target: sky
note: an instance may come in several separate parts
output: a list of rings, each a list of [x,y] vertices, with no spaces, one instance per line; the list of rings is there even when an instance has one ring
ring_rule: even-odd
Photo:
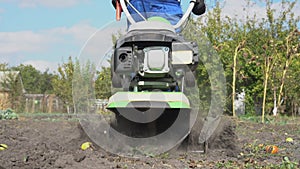
[[[126,22],[115,23],[115,11],[110,0],[105,1],[101,0],[0,0],[0,63],[7,63],[11,66],[16,66],[22,64],[31,64],[39,70],[44,72],[47,68],[51,71],[55,71],[58,65],[66,61],[69,56],[76,57],[83,55],[88,55],[89,48],[83,48],[91,44],[90,39],[97,33],[98,40],[94,42],[92,47],[95,52],[100,52],[105,53],[110,49],[111,35],[111,25],[125,26]],[[242,0],[225,0],[223,7],[223,11],[228,15],[242,17],[241,12],[246,3]],[[264,8],[262,4],[258,3],[253,6],[248,12],[257,14],[264,17]],[[206,3],[209,7],[213,7],[215,0],[207,0]],[[295,12],[299,17],[300,13],[300,6],[298,2]],[[188,1],[182,0],[183,10],[187,7]],[[275,4],[274,8],[280,8],[280,6]],[[278,0],[273,1],[278,3]]]

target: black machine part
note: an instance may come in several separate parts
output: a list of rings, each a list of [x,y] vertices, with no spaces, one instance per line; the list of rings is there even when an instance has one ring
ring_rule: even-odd
[[[115,50],[114,55],[113,62],[114,72],[118,74],[123,74],[130,75],[133,71],[134,73],[134,61],[132,47],[128,46],[130,47],[122,47]]]
[[[143,49],[143,45],[145,45],[145,43],[141,42],[137,42],[142,44],[142,48],[141,46],[137,46],[133,47],[132,46],[128,46],[117,48],[116,49],[114,53],[113,63],[114,71],[115,73],[120,74],[130,75],[139,69],[140,62],[144,60],[144,55],[141,49]],[[170,54],[171,64],[174,64],[174,67],[182,67],[186,65],[188,65],[191,70],[194,71],[199,62],[198,53],[198,48],[196,43],[192,42],[172,42],[171,44],[171,48],[170,52],[175,54],[174,55]],[[186,53],[193,55],[191,56],[181,56],[175,55],[176,51],[182,53],[179,55],[182,55]],[[155,43],[155,42],[151,44],[164,45],[168,45],[168,43]],[[177,59],[175,58],[180,57],[182,58]],[[191,57],[192,58],[187,58],[187,57]]]

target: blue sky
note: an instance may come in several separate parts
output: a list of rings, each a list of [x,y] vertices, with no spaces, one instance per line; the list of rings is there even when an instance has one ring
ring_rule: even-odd
[[[64,61],[70,56],[77,56],[81,47],[89,37],[93,33],[104,25],[114,20],[114,9],[109,1],[84,0],[4,0],[0,0],[0,63],[5,62],[12,66],[22,64],[20,63],[31,64],[41,70],[46,68],[55,69],[56,66]]]
[[[110,0],[102,1],[104,0],[0,0],[0,63],[7,63],[11,66],[22,64],[30,64],[43,71],[47,68],[55,70],[58,64],[64,62],[70,56],[78,56],[81,48],[92,34],[100,28],[115,20],[115,12]],[[234,14],[240,13],[242,8],[245,3],[241,0],[225,0],[224,11],[229,15],[234,16]],[[255,5],[250,11],[263,15],[264,11],[262,5]],[[214,0],[206,0],[208,6],[212,6]],[[105,36],[110,36],[109,33],[104,31]],[[182,0],[182,4],[189,3]],[[299,2],[297,7],[300,7]]]
[[[50,3],[39,3],[38,1],[46,1],[48,0],[26,0],[20,1],[8,0],[6,1],[0,0],[1,17],[0,24],[1,24],[0,31],[16,31],[29,30],[36,31],[44,29],[49,29],[55,27],[70,27],[81,22],[87,22],[93,26],[98,27],[114,19],[114,10],[110,3],[98,0],[99,1],[77,0],[79,1],[74,0],[70,3],[61,1],[57,1],[58,4]]]

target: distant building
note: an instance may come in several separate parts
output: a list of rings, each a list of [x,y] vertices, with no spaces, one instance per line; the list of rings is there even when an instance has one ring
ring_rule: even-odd
[[[24,94],[25,92],[24,86],[22,80],[21,75],[19,71],[0,71],[0,110],[2,109],[13,108],[15,103],[18,96]],[[10,98],[10,96],[14,96],[14,98]]]

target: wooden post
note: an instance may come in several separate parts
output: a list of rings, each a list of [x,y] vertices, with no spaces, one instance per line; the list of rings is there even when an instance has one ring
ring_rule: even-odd
[[[28,103],[28,98],[26,96],[25,107],[25,112],[28,113],[29,112]]]
[[[52,113],[53,101],[53,95],[51,95],[49,96],[48,105],[48,112],[51,113]]]
[[[35,97],[33,97],[32,104],[32,108],[31,113],[34,113],[35,109]]]

